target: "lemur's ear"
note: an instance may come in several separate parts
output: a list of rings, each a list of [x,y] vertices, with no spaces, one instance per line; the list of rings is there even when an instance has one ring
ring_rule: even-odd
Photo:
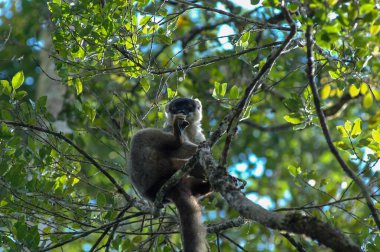
[[[197,98],[194,99],[194,100],[196,104],[197,109],[201,110],[202,109],[202,105],[201,101]]]
[[[169,108],[170,102],[168,102],[165,106],[165,112],[168,113],[169,113]]]

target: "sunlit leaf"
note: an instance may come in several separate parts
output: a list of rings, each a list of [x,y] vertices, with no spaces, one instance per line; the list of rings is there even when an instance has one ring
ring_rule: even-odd
[[[380,132],[376,130],[372,130],[372,137],[379,145],[380,143]]]
[[[329,74],[332,79],[338,79],[340,76],[337,72],[333,71],[328,71]]]
[[[76,78],[75,81],[75,86],[77,94],[78,95],[82,93],[83,89],[82,83],[80,79],[78,78]]]
[[[359,87],[358,89],[354,84],[351,84],[349,88],[349,93],[351,97],[357,97],[355,96],[359,95],[360,91]]]
[[[331,6],[335,5],[338,1],[339,0],[327,0],[328,5]]]
[[[169,87],[167,87],[167,92],[168,98],[172,98],[176,96],[177,92],[178,91],[174,91]]]
[[[370,28],[370,33],[373,35],[377,35],[375,34],[379,33],[380,29],[380,25],[378,24],[374,25],[376,24],[372,24]]]
[[[336,94],[338,97],[342,97],[344,93],[344,90],[342,89],[338,89],[340,88],[336,89]]]
[[[148,82],[145,78],[143,78],[140,80],[140,84],[144,91],[145,92],[147,93],[149,91],[150,87],[149,83]]]
[[[212,95],[214,98],[218,98],[220,91],[220,83],[218,82],[214,82],[214,87]]]
[[[288,170],[290,174],[294,177],[295,177],[302,172],[301,167],[296,167],[292,165],[288,165]]]
[[[22,71],[17,72],[13,77],[12,80],[12,85],[13,89],[17,89],[23,84],[24,80],[24,75]]]
[[[341,126],[338,126],[336,127],[339,132],[341,135],[341,137],[346,138],[344,137],[349,137],[348,133],[344,127],[340,125]]]
[[[363,101],[363,107],[366,108],[370,108],[372,106],[373,102],[373,97],[371,93],[372,92],[369,92],[364,96]]]
[[[227,83],[222,83],[221,85],[220,94],[218,94],[222,97],[224,97],[226,93],[227,89]]]
[[[347,132],[350,132],[352,128],[353,125],[352,122],[351,123],[348,119],[344,124],[344,127]]]
[[[250,32],[245,32],[241,37],[240,39],[242,43],[248,42],[248,41],[250,37]]]
[[[228,97],[230,98],[228,99],[237,99],[239,96],[239,91],[238,87],[234,85],[230,90],[229,93]]]
[[[365,95],[368,91],[369,90],[367,84],[363,82],[362,84],[361,82],[360,89],[360,93],[363,95]]]
[[[355,120],[352,128],[351,135],[351,136],[355,138],[356,137],[361,134],[362,131],[361,126],[361,119],[359,118]]]
[[[323,99],[327,99],[329,97],[331,90],[331,85],[327,84],[323,86],[321,90],[321,98]]]
[[[291,113],[289,114],[284,116],[284,119],[288,122],[292,124],[299,124],[303,122],[303,117],[296,113]]]

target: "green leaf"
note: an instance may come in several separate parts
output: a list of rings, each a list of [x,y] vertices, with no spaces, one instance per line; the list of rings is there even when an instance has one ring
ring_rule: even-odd
[[[361,83],[360,88],[360,92],[363,96],[364,95],[369,91],[369,89],[366,83],[362,82],[364,83]]]
[[[345,130],[348,132],[350,132],[352,128],[353,124],[348,120],[347,120],[344,125]]]
[[[11,93],[11,87],[8,81],[6,80],[1,80],[0,82],[3,88],[4,95],[5,94],[9,96]]]
[[[358,143],[358,146],[361,147],[366,147],[371,143],[371,139],[369,138],[362,138],[364,139],[360,139]]]
[[[140,80],[140,84],[145,93],[147,93],[149,91],[150,87],[149,83],[148,82],[145,78],[143,78]]]
[[[302,171],[300,167],[296,167],[292,165],[288,165],[288,170],[290,174],[294,177],[296,177],[299,173],[300,175]]]
[[[230,89],[229,93],[228,97],[230,98],[228,99],[237,99],[239,96],[239,90],[237,86],[235,85]]]
[[[0,125],[0,139],[8,139],[12,137],[13,135],[13,134],[8,126],[3,122]]]
[[[96,200],[97,202],[98,207],[103,208],[106,204],[106,196],[102,193],[98,193],[97,196]]]
[[[321,98],[323,99],[327,99],[330,95],[331,89],[331,85],[327,84],[323,86],[321,90]]]
[[[40,109],[45,108],[47,101],[47,96],[42,96],[38,98],[37,103],[37,109]]]
[[[373,21],[378,17],[379,13],[378,12],[380,11],[376,10],[372,10],[366,14],[363,18],[364,21],[369,23]]]
[[[333,71],[328,71],[328,72],[332,79],[338,79],[340,76],[337,72]]]
[[[220,94],[218,94],[222,97],[224,97],[226,93],[227,87],[227,83],[222,83],[221,85]]]
[[[171,98],[176,96],[177,92],[172,90],[170,87],[167,87],[167,92],[168,98]]]
[[[213,95],[211,95],[215,98],[220,98],[225,96],[227,89],[227,83],[224,83],[220,84],[219,82],[215,82],[214,85]]]
[[[350,150],[351,148],[351,146],[350,146],[346,143],[342,141],[336,141],[338,142],[334,142],[335,146],[342,150]]]
[[[77,94],[78,95],[82,93],[83,89],[82,83],[80,79],[78,78],[76,78],[75,81],[75,86]]]
[[[284,119],[288,122],[292,124],[299,124],[303,122],[303,116],[300,115],[296,113],[291,113],[289,114],[284,116]]]
[[[212,96],[215,98],[217,98],[220,92],[219,90],[220,88],[220,83],[218,82],[214,82],[214,87]]]
[[[350,85],[349,89],[349,93],[351,97],[355,97],[359,95],[360,91],[359,87],[358,89],[353,83],[352,85]]]
[[[328,5],[330,6],[334,6],[338,1],[339,0],[327,0]]]
[[[28,233],[27,227],[26,223],[22,221],[19,221],[15,223],[14,226],[16,237],[17,239],[21,241],[25,241]]]
[[[24,80],[24,75],[22,71],[17,72],[13,77],[12,80],[12,85],[13,89],[17,89],[23,84]]]
[[[14,99],[19,100],[20,100],[24,97],[27,96],[28,93],[26,91],[22,90],[23,91],[17,91],[14,97]]]
[[[143,19],[142,17],[139,23],[140,26],[143,26],[147,24],[152,18],[151,16],[147,15],[148,16],[144,16]]]
[[[376,143],[377,142],[379,145],[380,143],[380,132],[376,130],[372,130],[372,137]]]
[[[364,108],[368,108],[367,109],[371,107],[373,103],[373,98],[371,92],[369,92],[364,96],[363,100],[363,104]]]
[[[157,35],[156,38],[158,43],[166,45],[170,45],[172,44],[172,40],[169,36],[165,35]]]
[[[328,184],[329,182],[330,181],[326,178],[323,178],[320,182],[320,187],[322,187]]]
[[[91,122],[93,122],[96,116],[96,110],[94,108],[90,108],[87,112],[87,116]]]
[[[347,132],[343,126],[341,124],[340,126],[336,126],[336,128],[339,132],[339,133],[342,135],[340,136],[344,138],[349,136]]]
[[[38,230],[38,226],[36,225],[37,226],[32,226],[28,231],[28,243],[31,248],[38,248],[38,247],[40,240],[40,236]]]
[[[298,9],[299,5],[298,7],[298,4],[294,3],[289,3],[288,8],[292,13],[295,13]]]
[[[250,36],[250,32],[245,32],[241,37],[239,42],[238,45],[244,48],[247,48],[248,47],[250,43],[249,44]]]
[[[380,29],[380,24],[372,24],[370,28],[370,33],[373,35],[377,35],[375,34],[379,33]]]
[[[361,119],[359,118],[355,120],[354,123],[353,128],[352,126],[351,136],[355,138],[359,135],[360,135],[362,131],[361,126]]]
[[[260,0],[250,0],[250,1],[252,5],[256,5],[260,3]]]
[[[295,112],[299,111],[299,109],[303,106],[301,98],[297,95],[296,94],[292,94],[292,97],[284,100],[283,102],[287,109],[291,111],[291,112]]]

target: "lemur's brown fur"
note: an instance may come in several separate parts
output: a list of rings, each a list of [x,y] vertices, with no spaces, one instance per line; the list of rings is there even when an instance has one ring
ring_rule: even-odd
[[[200,123],[202,116],[202,105],[198,99],[182,98],[178,98],[170,103],[165,107],[166,121],[164,129],[152,128],[143,129],[139,131],[133,136],[131,146],[131,160],[130,175],[134,186],[142,196],[151,201],[155,200],[156,194],[162,186],[176,171],[182,167],[195,152],[199,143],[205,140]],[[173,201],[178,210],[180,217],[183,243],[185,252],[206,252],[208,247],[205,237],[207,233],[201,222],[201,208],[196,197],[206,194],[211,191],[209,183],[205,180],[203,171],[196,170],[189,175],[185,177],[173,188],[167,193],[165,200]]]

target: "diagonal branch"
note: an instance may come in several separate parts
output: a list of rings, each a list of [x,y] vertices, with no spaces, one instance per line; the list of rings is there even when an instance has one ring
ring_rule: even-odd
[[[269,56],[266,62],[255,77],[249,86],[246,88],[244,96],[242,98],[230,113],[226,115],[216,130],[211,136],[208,141],[209,146],[213,146],[216,142],[226,131],[230,132],[230,128],[234,133],[234,127],[231,127],[234,122],[237,123],[244,109],[247,105],[249,103],[250,99],[259,86],[267,75],[278,58],[290,43],[297,31],[295,23],[293,22],[287,9],[283,8],[283,11],[291,28],[291,30],[289,34],[279,47],[274,53]],[[178,183],[180,179],[184,176],[189,173],[196,163],[199,149],[188,162],[179,170],[164,184],[156,195],[155,204],[156,208],[161,208],[164,196],[168,190]],[[228,151],[225,150],[224,153]]]
[[[313,47],[312,28],[308,24],[306,33],[307,47],[307,57],[308,63],[307,74],[310,86],[312,90],[316,112],[318,116],[322,130],[329,148],[331,152],[334,156],[344,171],[356,184],[360,188],[361,192],[365,198],[368,206],[370,210],[376,224],[380,231],[380,219],[375,206],[371,199],[370,194],[367,187],[360,177],[359,177],[353,172],[340,155],[337,149],[334,145],[332,141],[326,121],[325,116],[321,108],[321,104],[316,84],[314,80],[314,68]]]
[[[276,61],[279,57],[284,51],[290,43],[295,35],[297,31],[296,25],[292,19],[288,10],[283,6],[282,10],[290,27],[290,32],[280,47],[276,50],[270,55],[265,63],[258,73],[254,78],[250,85],[246,89],[244,95],[236,105],[227,116],[225,116],[215,132],[211,136],[208,142],[209,142],[210,146],[214,145],[219,138],[227,131],[227,136],[226,141],[223,152],[223,157],[221,161],[221,165],[224,166],[226,160],[225,158],[228,152],[229,147],[235,132],[240,119],[242,113],[249,103],[251,98],[260,85],[264,79],[269,73]]]

